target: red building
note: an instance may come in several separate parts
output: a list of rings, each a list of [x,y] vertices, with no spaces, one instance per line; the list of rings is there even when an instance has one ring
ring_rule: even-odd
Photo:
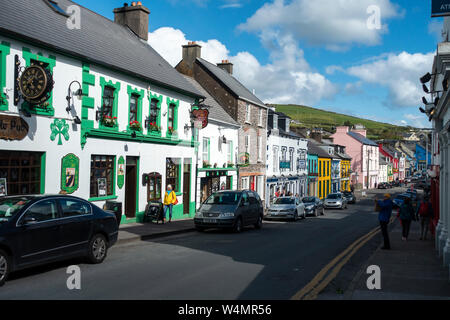
[[[380,142],[379,145],[380,153],[386,157],[387,161],[393,164],[393,175],[394,181],[398,180],[399,176],[399,159],[395,150],[392,149],[388,146],[384,145]]]

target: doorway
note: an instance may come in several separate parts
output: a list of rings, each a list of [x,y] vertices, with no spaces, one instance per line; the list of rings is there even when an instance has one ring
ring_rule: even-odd
[[[139,157],[127,157],[126,160],[125,195],[125,214],[127,218],[135,218],[137,209],[137,189],[138,173],[138,169]]]
[[[185,159],[183,177],[183,214],[185,215],[189,215],[190,213],[190,205],[191,183],[191,159]]]

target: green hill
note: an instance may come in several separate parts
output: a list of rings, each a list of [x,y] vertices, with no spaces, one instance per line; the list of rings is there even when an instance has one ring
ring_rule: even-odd
[[[404,127],[360,118],[333,112],[327,111],[305,106],[295,105],[279,105],[275,104],[276,111],[284,113],[300,124],[292,124],[294,130],[296,127],[303,128],[321,128],[329,132],[335,132],[334,128],[342,125],[352,126],[357,124],[361,124],[365,126],[367,130],[367,134],[368,138],[376,140],[381,139],[401,139],[401,134],[409,131],[412,127]]]

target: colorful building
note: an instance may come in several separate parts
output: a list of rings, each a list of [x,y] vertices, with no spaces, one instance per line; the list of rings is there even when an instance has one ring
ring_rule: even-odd
[[[316,145],[308,141],[308,196],[313,196],[317,197],[318,193],[319,171],[318,172],[319,164],[319,159],[318,154],[320,153],[320,149],[318,149]]]

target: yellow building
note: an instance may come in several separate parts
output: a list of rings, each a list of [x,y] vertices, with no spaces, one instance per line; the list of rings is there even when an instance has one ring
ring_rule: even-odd
[[[326,156],[326,152],[324,150],[324,154],[320,155],[319,156],[319,178],[318,193],[319,191],[318,197],[321,199],[325,199],[328,195],[330,193],[331,187],[331,157]]]

